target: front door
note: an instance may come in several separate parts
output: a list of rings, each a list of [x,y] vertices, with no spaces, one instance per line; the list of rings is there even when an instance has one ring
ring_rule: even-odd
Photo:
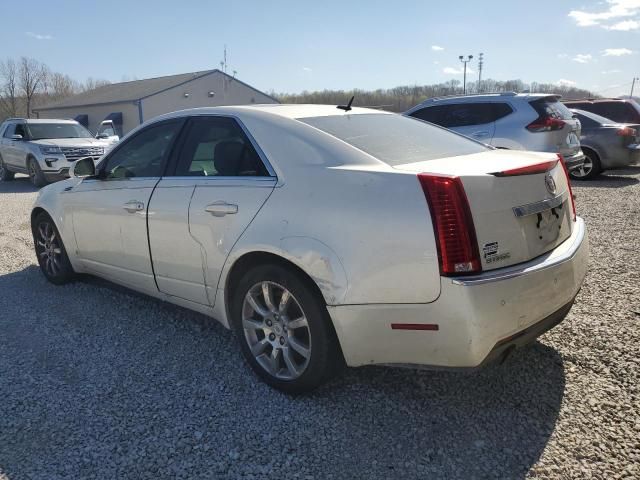
[[[150,125],[114,149],[100,164],[98,179],[85,179],[68,192],[67,202],[71,208],[78,256],[85,267],[90,271],[138,290],[147,291],[157,291],[152,270],[147,233],[148,204],[153,190],[162,175],[169,153],[183,123],[182,119],[167,121]]]
[[[170,173],[159,182],[152,196],[149,211],[149,241],[158,288],[164,293],[201,304],[213,305],[220,274],[230,250],[264,203],[275,186],[276,180],[239,123],[234,118],[208,115],[192,117],[188,122],[174,165],[169,168]]]

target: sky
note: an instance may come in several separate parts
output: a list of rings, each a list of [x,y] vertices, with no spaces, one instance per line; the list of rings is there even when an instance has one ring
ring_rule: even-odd
[[[477,53],[484,52],[483,78],[572,84],[607,96],[628,94],[634,76],[640,77],[640,0],[542,0],[524,2],[498,0],[445,2],[423,1],[246,0],[176,1],[110,0],[106,2],[30,0],[26,9],[24,1],[3,4],[0,34],[0,58],[34,57],[53,69],[81,81],[91,77],[114,82],[218,68],[227,44],[229,73],[235,70],[239,79],[261,90],[293,93],[305,90],[389,88],[400,85],[429,84],[463,78],[459,55],[474,55],[468,76],[477,79]]]

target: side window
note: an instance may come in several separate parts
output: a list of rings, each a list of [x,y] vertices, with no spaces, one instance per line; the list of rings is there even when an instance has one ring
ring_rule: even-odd
[[[586,117],[585,115],[577,114],[576,115],[577,117],[580,122],[582,127],[585,128],[595,128],[599,126],[599,124],[590,118]]]
[[[626,108],[626,104],[623,102],[601,102],[597,103],[594,103],[592,110],[593,112],[617,122],[627,122],[628,112]]]
[[[441,105],[439,106],[425,107],[410,114],[410,116],[432,123],[440,125],[445,112],[447,107],[446,105]]]
[[[177,120],[149,126],[119,146],[105,161],[103,172],[105,179],[119,179],[137,177],[158,177],[162,175],[163,166],[172,144],[180,129],[183,121]]]
[[[179,155],[175,176],[269,176],[268,172],[253,146],[242,129],[234,119],[223,117],[192,117],[187,134]]]
[[[492,121],[496,121],[509,115],[514,111],[509,104],[505,103],[492,103]]]
[[[15,124],[9,124],[6,129],[3,136],[6,138],[12,138],[10,137],[14,134],[15,128]]]
[[[16,135],[20,135],[24,138],[22,139],[27,139],[27,134],[23,124],[16,124],[14,134]]]
[[[467,104],[463,104],[449,105],[449,110],[446,115],[441,124],[446,127],[458,127],[480,125],[493,122],[492,103],[469,103]]]

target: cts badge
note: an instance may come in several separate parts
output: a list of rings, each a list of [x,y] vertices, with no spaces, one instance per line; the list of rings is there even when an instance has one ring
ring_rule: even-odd
[[[556,188],[557,190],[556,184],[551,174],[546,174],[545,177],[545,185],[548,192],[553,195],[556,193]]]

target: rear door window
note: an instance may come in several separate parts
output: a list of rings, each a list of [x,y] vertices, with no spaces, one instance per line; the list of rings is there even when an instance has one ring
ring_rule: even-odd
[[[625,102],[597,102],[592,105],[591,111],[616,122],[625,123],[629,123],[634,122],[634,113],[633,107]]]
[[[467,103],[463,104],[457,104],[449,105],[441,125],[450,128],[488,124],[492,122],[494,117],[493,111],[491,103]]]

